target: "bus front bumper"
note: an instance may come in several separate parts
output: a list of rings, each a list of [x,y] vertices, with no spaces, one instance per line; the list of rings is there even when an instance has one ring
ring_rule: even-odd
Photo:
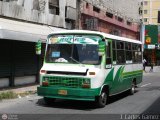
[[[92,89],[75,88],[71,88],[55,87],[51,86],[53,87],[44,87],[40,86],[38,87],[37,88],[37,94],[40,96],[51,98],[67,99],[74,100],[80,100],[93,101],[95,100],[95,96],[98,96],[100,91],[100,88]]]

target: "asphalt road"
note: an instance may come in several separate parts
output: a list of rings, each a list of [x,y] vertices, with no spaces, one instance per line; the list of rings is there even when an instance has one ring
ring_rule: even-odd
[[[100,119],[104,119],[106,120],[106,118],[114,120],[127,119],[147,119],[150,117],[152,117],[153,120],[160,119],[160,77],[160,73],[156,72],[158,73],[145,73],[144,75],[143,82],[138,86],[137,91],[134,95],[129,95],[127,92],[111,97],[110,103],[104,108],[98,108],[94,107],[94,102],[79,101],[61,100],[57,100],[53,105],[49,106],[45,105],[43,99],[35,94],[36,95],[33,95],[18,99],[6,100],[0,101],[0,114],[7,114],[8,119],[9,118],[42,120],[46,119],[61,120],[86,120],[90,119],[95,120]],[[150,115],[154,115],[154,116],[146,116],[138,117],[139,114]],[[158,116],[155,115],[159,114]]]

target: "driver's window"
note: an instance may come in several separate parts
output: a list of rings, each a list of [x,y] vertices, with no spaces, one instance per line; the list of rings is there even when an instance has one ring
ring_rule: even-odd
[[[106,46],[106,68],[110,68],[112,63],[111,56],[111,42],[108,42],[108,46]],[[108,67],[108,65],[109,65],[109,66]]]

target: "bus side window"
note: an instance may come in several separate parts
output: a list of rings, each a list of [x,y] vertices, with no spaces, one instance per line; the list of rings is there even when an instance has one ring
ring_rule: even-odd
[[[125,60],[126,62],[125,57],[125,53],[124,46],[124,42],[120,41],[119,41],[116,42],[117,46],[117,64],[125,64]]]
[[[131,44],[130,42],[125,42],[125,50],[126,58],[126,62],[127,64],[131,64],[133,61],[132,62],[132,57]]]
[[[108,46],[106,46],[106,65],[112,64],[111,57],[111,44],[112,43],[108,42]]]
[[[138,45],[138,62],[141,63],[142,61],[142,45]]]
[[[113,58],[113,64],[117,64],[116,59],[117,61],[117,56],[116,45],[116,41],[114,39],[112,42],[112,50],[113,56],[112,54]]]

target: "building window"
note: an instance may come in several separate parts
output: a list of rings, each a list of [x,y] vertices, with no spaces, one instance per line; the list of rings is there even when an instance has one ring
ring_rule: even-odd
[[[144,1],[144,5],[148,5],[148,1]]]
[[[160,23],[160,11],[158,11],[158,23]]]
[[[86,8],[89,8],[89,3],[87,2],[86,4]]]
[[[84,18],[84,28],[82,29],[93,30],[98,30],[99,23],[98,25],[99,22],[98,19],[94,18]]]
[[[139,14],[142,15],[142,9],[143,8],[139,7]]]
[[[59,15],[59,0],[49,0],[49,13],[52,14]]]
[[[121,22],[123,22],[123,18],[119,17],[118,16],[118,21]]]
[[[144,18],[144,22],[148,22],[148,19],[146,18]]]
[[[144,10],[144,14],[147,14],[149,12],[146,10]]]
[[[33,2],[33,10],[40,10],[39,1],[35,0]]]
[[[93,11],[96,11],[94,12],[100,13],[100,9],[94,6],[93,7]]]
[[[113,14],[108,12],[106,12],[106,16],[110,18],[113,18]]]
[[[132,23],[128,21],[127,20],[127,25],[131,26]]]

